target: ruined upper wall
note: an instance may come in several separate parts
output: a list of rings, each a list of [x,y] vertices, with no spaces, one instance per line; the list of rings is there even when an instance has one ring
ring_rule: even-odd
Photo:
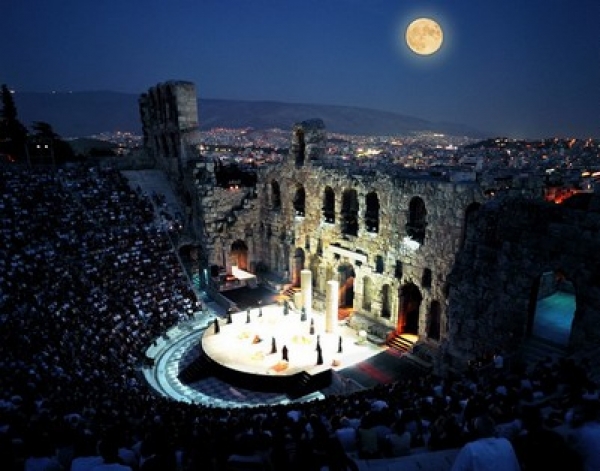
[[[186,131],[198,127],[198,114],[196,88],[193,82],[179,81],[168,81],[149,88],[147,92],[141,95],[139,100],[140,110],[143,128],[153,132],[168,130]]]
[[[198,141],[198,116],[196,90],[194,83],[182,81],[168,81],[152,87],[138,99],[145,147],[148,153],[155,158],[158,167],[166,171],[171,179],[178,180],[182,179],[183,168],[194,151],[189,147]]]
[[[293,126],[291,147],[290,152],[290,156],[294,163],[298,166],[321,160],[325,153],[327,140],[327,136],[324,122],[320,119],[311,119],[297,123]]]

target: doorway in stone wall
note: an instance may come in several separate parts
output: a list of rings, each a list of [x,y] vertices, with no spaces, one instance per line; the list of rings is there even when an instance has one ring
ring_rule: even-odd
[[[354,288],[355,272],[353,266],[347,262],[338,267],[339,291],[339,306],[340,310],[350,310],[353,308],[354,294]]]
[[[423,298],[419,289],[416,284],[410,282],[401,286],[399,293],[399,307],[397,329],[397,333],[402,334],[413,334],[418,335],[419,331],[419,316],[421,303]]]
[[[301,285],[301,272],[304,268],[305,260],[305,251],[301,248],[296,248],[294,253],[293,268],[293,279],[292,277],[293,286],[300,287]]]
[[[556,270],[541,274],[532,287],[530,298],[530,303],[527,330],[527,334],[562,346],[568,346],[576,305],[575,287],[562,270]]]
[[[231,254],[230,258],[233,265],[237,266],[239,269],[247,271],[248,269],[248,248],[246,244],[243,240],[238,239],[232,243],[231,248]]]

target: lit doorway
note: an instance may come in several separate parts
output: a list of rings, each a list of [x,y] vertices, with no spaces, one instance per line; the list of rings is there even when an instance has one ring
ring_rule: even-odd
[[[568,346],[576,304],[575,290],[572,282],[568,280],[562,271],[558,270],[554,272],[547,272],[542,274],[532,288],[528,324],[528,334],[562,346]]]

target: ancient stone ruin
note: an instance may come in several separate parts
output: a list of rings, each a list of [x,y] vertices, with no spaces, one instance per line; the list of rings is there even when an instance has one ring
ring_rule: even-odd
[[[201,279],[208,284],[222,272],[229,276],[233,266],[251,273],[268,273],[281,280],[281,286],[300,286],[302,269],[312,271],[313,307],[324,312],[328,280],[339,281],[339,305],[356,327],[385,338],[397,334],[412,334],[436,356],[436,369],[450,365],[458,369],[485,350],[515,351],[531,333],[535,301],[541,289],[554,290],[562,280],[569,280],[576,295],[577,306],[568,347],[573,348],[594,347],[600,337],[600,246],[600,204],[595,196],[581,209],[557,206],[525,198],[488,198],[477,181],[454,182],[445,177],[334,161],[326,155],[327,134],[324,122],[316,118],[293,125],[289,155],[280,163],[258,167],[251,176],[241,173],[238,179],[223,181],[221,164],[200,154],[197,147],[197,101],[193,84],[182,82],[168,82],[152,88],[139,99],[146,146],[160,168],[167,172],[186,206],[189,217],[187,229],[194,238],[205,274]]]

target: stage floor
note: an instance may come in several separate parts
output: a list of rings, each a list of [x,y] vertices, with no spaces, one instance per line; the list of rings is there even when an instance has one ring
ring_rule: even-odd
[[[300,313],[290,310],[288,315],[283,315],[283,309],[279,304],[262,307],[262,317],[257,308],[232,314],[232,323],[228,325],[224,319],[219,320],[219,332],[216,334],[214,324],[207,328],[202,337],[202,349],[212,360],[232,370],[259,375],[289,376],[305,371],[312,374],[330,368],[339,369],[363,360],[367,357],[378,352],[367,346],[366,341],[362,344],[354,331],[343,330],[336,324],[332,333],[325,332],[325,322],[324,315],[318,312],[307,316],[306,320],[302,322]],[[320,345],[322,364],[318,365],[317,345]],[[287,361],[283,359],[283,347],[287,348]]]

